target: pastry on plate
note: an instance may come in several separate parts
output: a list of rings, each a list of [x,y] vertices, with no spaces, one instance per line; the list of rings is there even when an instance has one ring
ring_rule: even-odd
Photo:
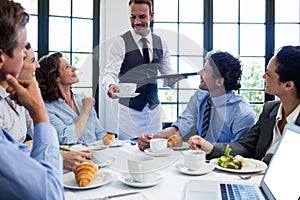
[[[96,164],[88,162],[84,162],[80,164],[74,169],[75,178],[76,182],[79,187],[84,187],[88,185],[93,180],[95,176],[98,171],[98,167]]]
[[[182,137],[178,135],[173,135],[169,137],[167,142],[167,146],[170,147],[181,147],[182,145]]]
[[[108,133],[104,135],[102,139],[102,141],[104,145],[112,145],[114,143],[115,139],[115,135],[116,134]]]

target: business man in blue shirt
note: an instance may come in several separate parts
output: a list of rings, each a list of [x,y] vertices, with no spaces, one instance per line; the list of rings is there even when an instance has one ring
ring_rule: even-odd
[[[187,106],[187,107],[174,123],[169,127],[156,134],[142,134],[138,140],[138,144],[141,151],[149,147],[149,140],[158,137],[167,138],[172,135],[179,135],[183,137],[191,131],[192,127],[196,126],[198,131],[197,134],[203,137],[208,141],[213,142],[232,142],[237,141],[243,137],[250,129],[254,124],[256,120],[252,109],[248,103],[241,96],[236,94],[233,90],[237,90],[241,87],[240,82],[242,73],[240,61],[229,53],[227,52],[216,51],[208,53],[205,65],[199,72],[201,80],[200,83],[199,88],[191,98]],[[211,101],[211,106],[208,118],[208,129],[203,130],[204,113],[206,109],[208,101]]]
[[[62,161],[61,154],[59,150],[57,135],[54,128],[49,122],[47,111],[39,91],[38,83],[34,81],[22,80],[17,81],[15,77],[17,77],[23,65],[23,60],[27,53],[25,47],[27,43],[27,33],[25,27],[29,20],[29,16],[21,5],[12,1],[6,0],[1,0],[0,7],[0,81],[6,80],[10,86],[7,90],[10,94],[11,99],[24,106],[28,109],[34,123],[34,142],[31,152],[27,145],[18,142],[7,132],[0,128],[0,147],[1,151],[0,158],[1,162],[0,169],[0,193],[1,199],[64,199],[62,179]]]

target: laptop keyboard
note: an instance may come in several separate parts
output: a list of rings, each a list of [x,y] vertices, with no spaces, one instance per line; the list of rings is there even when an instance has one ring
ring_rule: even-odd
[[[221,185],[220,183],[222,200],[244,200],[249,199],[254,200],[258,200],[260,199],[258,194],[257,193],[255,186],[248,185],[228,184],[224,184],[222,183]]]

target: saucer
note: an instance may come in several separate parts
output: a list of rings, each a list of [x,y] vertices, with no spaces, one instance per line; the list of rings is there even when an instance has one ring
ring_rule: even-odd
[[[132,98],[137,96],[141,93],[131,93],[133,94],[127,93],[115,93],[113,94],[119,98]]]
[[[134,180],[133,179],[130,174],[131,173],[122,173],[118,178],[121,182],[127,185],[134,187],[142,187],[140,188],[146,187],[150,187],[155,185],[162,181],[163,177],[158,173],[153,173],[153,177],[150,181],[146,182],[138,182]]]
[[[182,146],[180,147],[167,147],[172,149],[175,150],[185,150],[189,148],[189,144],[186,142],[182,142]]]
[[[188,169],[183,163],[179,163],[175,165],[175,168],[180,172],[184,174],[191,175],[203,175],[210,172],[215,168],[212,164],[208,163],[205,163],[201,168],[201,169],[193,171]]]
[[[153,152],[152,152],[150,148],[148,148],[143,151],[148,155],[156,157],[163,157],[171,155],[174,151],[173,149],[167,148],[159,151]]]

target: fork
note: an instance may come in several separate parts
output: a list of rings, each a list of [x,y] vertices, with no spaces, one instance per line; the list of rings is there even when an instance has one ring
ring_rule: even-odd
[[[250,175],[237,175],[243,180],[248,180],[253,176]]]

